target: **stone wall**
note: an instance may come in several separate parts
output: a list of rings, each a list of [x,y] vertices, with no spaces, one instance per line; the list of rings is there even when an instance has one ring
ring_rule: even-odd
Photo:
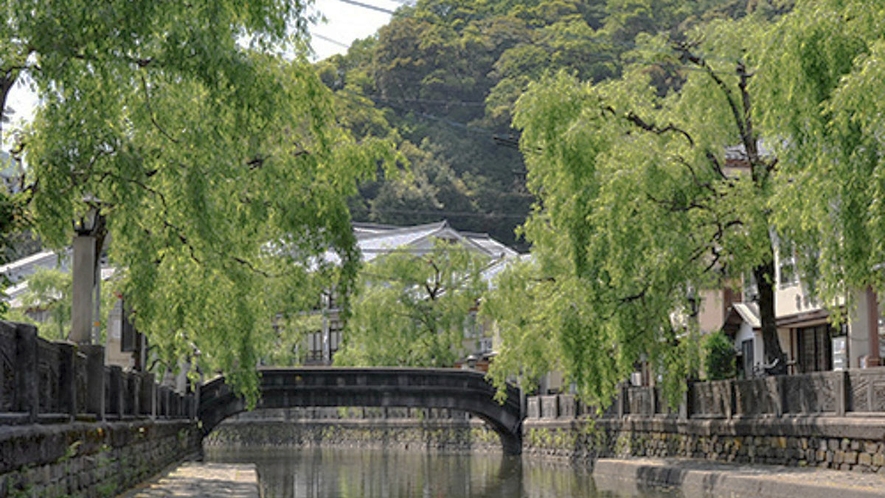
[[[29,325],[0,321],[0,497],[113,496],[155,474],[166,466],[200,450],[200,432],[195,419],[196,401],[193,393],[180,394],[167,387],[157,385],[152,374],[143,372],[127,372],[118,367],[104,365],[104,347],[49,341],[39,338],[36,328]]]
[[[196,422],[170,420],[91,423],[77,422],[64,424],[0,426],[0,496],[21,497],[115,496],[156,474],[165,467],[199,451],[200,432]]]
[[[204,439],[204,448],[285,447],[301,447],[322,446],[444,451],[473,451],[477,450],[500,452],[502,448],[499,435],[479,419],[469,418],[464,413],[445,410],[394,408],[292,408],[244,413],[226,420]]]
[[[787,410],[779,416],[755,416],[708,418],[687,418],[684,406],[680,413],[649,415],[622,414],[603,417],[590,416],[587,409],[577,409],[578,414],[543,412],[544,400],[531,398],[528,405],[536,404],[539,409],[529,410],[529,416],[523,424],[523,450],[525,454],[547,456],[591,462],[597,458],[656,457],[679,457],[724,462],[814,467],[865,472],[885,473],[885,431],[882,418],[861,415],[843,416],[816,414],[795,414]],[[570,396],[560,396],[555,405],[574,403]],[[755,395],[771,398],[764,390],[754,390]],[[548,399],[545,405],[552,410],[554,403]],[[721,409],[728,403],[718,403]]]

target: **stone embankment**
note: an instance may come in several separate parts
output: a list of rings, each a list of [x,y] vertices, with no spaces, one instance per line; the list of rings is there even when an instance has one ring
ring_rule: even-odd
[[[0,426],[0,496],[23,497],[113,496],[149,478],[170,464],[181,461],[184,456],[197,454],[199,450],[200,433],[196,423],[189,421],[134,421],[130,422],[75,423],[46,425]]]
[[[468,418],[463,412],[424,409],[336,408],[291,408],[243,413],[226,420],[204,439],[204,448],[286,447],[310,447],[314,446],[364,448],[380,448],[441,451],[501,451],[502,446],[498,435],[480,420]]]
[[[660,389],[652,387],[623,387],[614,403],[602,413],[583,405],[568,395],[538,396],[527,398],[527,417],[523,424],[523,453],[592,461],[601,458],[653,457],[658,458],[688,458],[727,463],[778,465],[885,474],[885,388],[885,368],[878,368],[726,381],[689,383],[680,406],[670,409]]]

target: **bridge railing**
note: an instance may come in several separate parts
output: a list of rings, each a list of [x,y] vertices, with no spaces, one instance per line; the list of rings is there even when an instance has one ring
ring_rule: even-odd
[[[375,368],[364,368],[330,369],[326,367],[305,367],[299,369],[300,373],[295,380],[294,384],[304,388],[343,387],[361,388],[366,387],[388,387],[393,377],[401,387],[408,388],[449,389],[459,392],[482,392],[490,398],[496,394],[495,388],[480,374],[466,376],[464,371],[448,368]],[[276,382],[290,381],[286,375],[288,369],[262,368],[262,389],[274,388]],[[504,404],[512,407],[516,411],[521,411],[521,396],[518,388],[508,385],[506,398]],[[221,383],[211,382],[203,386],[201,393],[204,398],[213,396],[213,390],[228,389]],[[274,375],[275,372],[284,374],[282,376]]]
[[[57,423],[75,420],[89,421],[146,418],[194,418],[196,401],[192,394],[183,395],[173,392],[170,388],[158,386],[152,373],[122,371],[121,367],[104,365],[104,348],[100,346],[78,346],[69,342],[52,342],[38,337],[36,328],[29,325],[0,321],[0,424]]]
[[[871,368],[742,379],[688,383],[682,403],[676,410],[670,408],[659,387],[623,387],[607,409],[602,412],[601,418],[636,417],[673,417],[699,419],[722,419],[764,417],[808,416],[823,417],[858,416],[885,416],[885,368]],[[527,398],[527,418],[571,418],[598,413],[593,407],[587,407],[568,394],[545,396],[531,396]]]

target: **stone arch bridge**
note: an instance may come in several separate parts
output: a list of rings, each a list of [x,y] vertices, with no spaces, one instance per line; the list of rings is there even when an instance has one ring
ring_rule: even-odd
[[[483,373],[469,370],[420,368],[362,368],[307,367],[303,368],[260,368],[260,398],[256,408],[323,407],[348,406],[428,408],[446,408],[467,411],[486,421],[499,434],[505,453],[518,454],[521,450],[521,426],[524,415],[520,391],[516,387],[508,386],[505,403],[494,401],[495,390]],[[245,400],[239,396],[219,377],[202,386],[199,393],[198,417],[201,421],[204,435],[209,433],[225,418],[246,410]]]

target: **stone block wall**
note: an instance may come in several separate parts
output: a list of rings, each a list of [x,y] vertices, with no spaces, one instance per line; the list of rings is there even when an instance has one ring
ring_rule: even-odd
[[[204,448],[287,447],[306,447],[319,446],[328,447],[385,448],[427,451],[490,451],[499,452],[503,449],[500,437],[484,423],[476,419],[391,418],[315,419],[305,418],[285,420],[253,417],[226,420],[204,439]]]
[[[0,426],[0,496],[19,497],[107,497],[114,496],[160,472],[165,467],[199,451],[200,447],[200,431],[194,421],[133,421],[127,422],[87,423],[77,422],[68,424]]]
[[[701,459],[710,461],[825,468],[837,470],[885,473],[885,440],[882,429],[882,419],[857,417],[807,417],[751,418],[724,420],[693,420],[674,417],[646,417],[631,416],[620,419],[526,419],[523,428],[523,453],[591,462],[597,458],[653,457],[658,458],[672,457]]]

